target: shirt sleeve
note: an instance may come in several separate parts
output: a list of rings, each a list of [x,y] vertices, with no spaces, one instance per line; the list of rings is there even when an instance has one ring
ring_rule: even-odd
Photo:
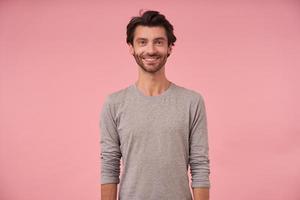
[[[101,184],[114,183],[120,183],[119,175],[120,177],[120,163],[121,155],[119,135],[118,136],[116,121],[114,117],[114,107],[110,100],[110,95],[105,100],[101,111],[100,118],[100,137],[101,151],[100,155],[101,159]]]
[[[210,168],[209,151],[208,138],[207,123],[205,103],[201,95],[199,95],[196,102],[192,104],[191,109],[191,122],[189,139],[190,149],[189,160],[190,170],[192,181],[192,185],[191,183],[192,188],[199,187],[205,187],[210,188],[210,178],[209,180]]]

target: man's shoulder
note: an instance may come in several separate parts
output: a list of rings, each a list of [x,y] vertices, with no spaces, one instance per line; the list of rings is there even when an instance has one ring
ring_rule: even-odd
[[[176,84],[177,90],[179,94],[184,96],[185,98],[190,99],[193,101],[202,100],[203,100],[203,96],[201,92],[195,89],[186,87],[181,85]]]
[[[123,101],[131,88],[131,85],[126,85],[128,86],[124,87],[118,89],[111,92],[107,95],[105,101],[107,102],[105,103],[113,104],[117,104]]]

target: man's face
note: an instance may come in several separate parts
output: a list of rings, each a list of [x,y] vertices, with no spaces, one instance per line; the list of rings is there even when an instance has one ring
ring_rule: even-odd
[[[137,63],[145,72],[154,73],[158,71],[165,66],[167,59],[171,52],[171,46],[172,45],[168,46],[168,41],[164,27],[152,27],[142,26],[138,25],[135,30],[133,42],[133,46],[129,43],[130,48],[130,52],[134,57]]]

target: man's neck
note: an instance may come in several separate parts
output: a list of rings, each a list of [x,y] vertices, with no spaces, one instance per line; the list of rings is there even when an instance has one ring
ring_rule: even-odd
[[[137,81],[135,83],[137,87],[140,91],[144,93],[144,95],[149,96],[155,96],[159,95],[165,91],[166,90],[167,90],[171,83],[170,81],[165,78],[166,79],[158,80],[144,80],[140,79]]]

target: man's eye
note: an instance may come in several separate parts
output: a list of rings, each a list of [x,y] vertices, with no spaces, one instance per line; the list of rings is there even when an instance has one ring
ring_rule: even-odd
[[[145,44],[145,41],[141,41],[138,43],[142,44]]]
[[[162,41],[157,41],[156,43],[160,45],[162,44]]]

